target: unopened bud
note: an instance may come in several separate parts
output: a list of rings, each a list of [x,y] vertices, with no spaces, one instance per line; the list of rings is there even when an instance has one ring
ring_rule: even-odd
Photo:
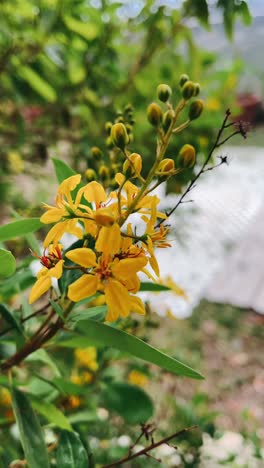
[[[111,129],[113,124],[111,124],[113,123],[109,121],[105,123],[105,129],[108,135],[110,135]]]
[[[192,120],[199,118],[204,108],[204,104],[203,100],[199,99],[197,99],[191,103],[189,110],[189,119]]]
[[[99,168],[99,176],[102,181],[108,180],[107,179],[109,176],[109,168],[107,166],[103,165]]]
[[[133,106],[131,104],[127,104],[124,109],[126,111],[124,112],[129,112],[129,113],[133,112]]]
[[[129,136],[131,134],[133,130],[133,126],[129,124],[125,124],[126,129]]]
[[[153,102],[148,106],[147,113],[147,117],[151,125],[152,125],[155,127],[159,126],[162,120],[163,114],[162,110],[159,105]]]
[[[126,159],[123,165],[123,173],[126,175],[131,175],[132,178],[135,177],[141,173],[142,167],[142,160],[141,156],[137,153],[133,153],[129,155],[128,159]]]
[[[195,97],[199,95],[200,91],[200,84],[198,83],[194,83],[195,88],[194,95]]]
[[[88,182],[89,180],[89,182],[95,180],[96,178],[96,171],[95,173],[94,169],[92,169],[88,168],[85,172],[85,176]]]
[[[111,129],[111,137],[114,144],[114,145],[123,150],[124,150],[125,146],[128,144],[129,140],[126,129],[125,125],[122,123],[117,123],[113,125]]]
[[[123,115],[121,116],[120,116],[115,119],[115,123],[124,123],[124,119]]]
[[[173,111],[169,110],[164,113],[162,122],[162,126],[165,132],[167,132],[172,122],[174,116]]]
[[[159,100],[163,102],[167,102],[169,99],[172,93],[172,91],[170,87],[166,84],[160,84],[157,88],[157,95]]]
[[[164,158],[160,163],[158,167],[158,173],[167,174],[175,170],[175,165],[174,160],[169,158]]]
[[[91,150],[92,157],[98,160],[101,159],[102,155],[102,154],[101,150],[97,147],[92,147]]]
[[[191,168],[195,163],[196,158],[195,153],[196,155],[195,149],[192,145],[188,144],[185,144],[181,149],[179,153],[178,159],[177,163],[178,162],[179,167],[184,168]]]
[[[180,77],[179,83],[181,87],[188,81],[189,81],[189,76],[185,74],[182,74]]]
[[[195,84],[191,81],[186,81],[182,88],[182,95],[185,100],[188,100],[194,96],[195,88]]]
[[[111,135],[109,135],[106,140],[106,144],[107,148],[111,149],[115,146],[114,145]]]

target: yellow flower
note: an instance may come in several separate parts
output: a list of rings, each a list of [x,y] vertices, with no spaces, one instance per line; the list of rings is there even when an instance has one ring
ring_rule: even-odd
[[[41,296],[46,292],[47,292],[52,285],[52,278],[58,279],[62,276],[64,260],[63,261],[60,246],[50,246],[50,250],[48,256],[44,253],[42,257],[38,257],[44,266],[39,272],[37,276],[37,280],[31,291],[29,299],[30,304],[34,302]]]
[[[78,396],[72,395],[70,397],[69,395],[68,401],[70,408],[75,409],[81,406],[81,400]]]
[[[89,347],[85,349],[76,349],[74,353],[76,360],[78,363],[78,365],[80,365],[89,369],[95,372],[98,368],[97,357],[97,351],[95,347]]]
[[[137,386],[143,387],[147,384],[149,380],[146,374],[143,373],[137,370],[133,370],[129,373],[128,378],[128,382],[134,385],[139,385]]]
[[[106,320],[111,321],[115,321],[120,316],[125,317],[132,311],[142,314],[144,314],[144,306],[142,302],[139,298],[130,295],[130,292],[136,293],[139,289],[140,284],[137,274],[147,264],[148,260],[141,249],[136,248],[136,253],[133,249],[125,252],[121,250],[122,239],[119,226],[115,224],[111,227],[102,227],[95,245],[96,250],[98,253],[98,260],[95,252],[87,248],[81,248],[70,251],[66,255],[71,261],[89,270],[68,287],[68,296],[70,300],[77,302],[94,294],[98,291],[105,293],[105,299],[108,309]]]
[[[24,162],[21,156],[18,152],[12,151],[8,153],[8,161],[9,167],[12,173],[18,174],[24,171]]]

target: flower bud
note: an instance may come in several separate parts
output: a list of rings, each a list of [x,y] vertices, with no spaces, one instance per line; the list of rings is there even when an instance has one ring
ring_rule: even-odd
[[[201,114],[203,110],[204,106],[204,104],[203,100],[199,99],[197,99],[191,103],[189,110],[189,118],[190,120],[194,120],[198,118]]]
[[[92,169],[88,168],[85,172],[85,176],[88,182],[92,181],[96,179],[96,172]]]
[[[111,136],[109,135],[106,140],[106,144],[107,148],[112,149],[114,146],[114,144]]]
[[[173,111],[169,110],[164,113],[162,122],[162,126],[165,132],[167,132],[170,126],[173,119]]]
[[[185,74],[182,74],[180,77],[179,83],[181,87],[188,81],[189,81],[189,76]]]
[[[159,175],[165,174],[164,175],[174,171],[175,167],[175,165],[174,160],[169,158],[164,158],[160,163],[158,167],[158,171]]]
[[[129,124],[125,124],[126,129],[129,136],[131,134],[133,130],[133,126]]]
[[[177,162],[179,167],[184,168],[191,168],[195,163],[196,159],[195,154],[196,154],[195,149],[192,145],[188,144],[185,144],[181,149],[179,153],[178,160]]]
[[[159,105],[153,102],[148,106],[147,113],[147,117],[151,125],[152,125],[155,127],[159,126],[162,120],[163,114],[162,110]]]
[[[133,153],[129,155],[128,159],[126,159],[123,165],[123,173],[126,175],[131,175],[132,178],[137,176],[137,175],[141,173],[142,167],[142,160],[141,156],[137,153]]]
[[[108,180],[107,179],[109,176],[109,168],[107,166],[103,165],[99,168],[99,176],[102,181]]]
[[[111,137],[114,144],[114,145],[123,150],[124,150],[125,147],[127,143],[128,145],[129,140],[126,129],[125,125],[122,123],[117,123],[113,125],[111,129]]]
[[[194,96],[195,88],[195,84],[191,81],[186,81],[182,88],[182,95],[185,100],[188,100]]]
[[[198,96],[200,92],[200,84],[198,83],[194,83],[195,88],[194,95],[194,96]]]
[[[97,147],[92,147],[91,150],[92,157],[98,160],[101,159],[102,155],[102,154],[101,150]]]
[[[157,88],[157,95],[159,100],[163,102],[167,102],[169,99],[172,93],[172,91],[170,87],[166,84],[160,84]]]
[[[113,124],[111,124],[113,123],[109,121],[105,123],[105,129],[108,135],[110,135],[111,129]]]

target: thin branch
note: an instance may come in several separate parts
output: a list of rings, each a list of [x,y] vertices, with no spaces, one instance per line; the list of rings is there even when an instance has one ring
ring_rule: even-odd
[[[122,465],[122,464],[135,459],[141,456],[148,456],[148,452],[158,447],[163,444],[166,444],[171,440],[176,437],[178,437],[192,430],[197,428],[197,426],[190,426],[192,427],[185,428],[173,434],[162,439],[155,443],[152,440],[152,443],[143,449],[133,454],[130,454],[117,461],[114,462],[103,466],[102,468],[114,468],[114,467]]]

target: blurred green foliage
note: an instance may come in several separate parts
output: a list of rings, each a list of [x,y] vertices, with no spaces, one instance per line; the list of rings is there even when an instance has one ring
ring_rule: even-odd
[[[176,90],[178,86],[178,78],[181,73],[189,73],[192,80],[201,82],[203,97],[208,98],[208,108],[202,121],[196,122],[190,132],[184,132],[184,140],[178,136],[171,148],[171,157],[176,156],[179,149],[186,142],[193,144],[198,151],[206,152],[214,131],[218,126],[224,111],[233,103],[237,76],[242,65],[235,62],[231,69],[219,69],[217,65],[217,55],[196,48],[195,34],[189,25],[189,19],[195,16],[203,27],[211,28],[207,0],[185,0],[180,7],[170,2],[150,0],[143,2],[91,1],[77,0],[15,0],[14,2],[2,1],[0,7],[0,124],[2,182],[1,199],[6,198],[8,181],[2,173],[27,172],[28,166],[23,164],[23,160],[40,164],[45,163],[50,149],[57,150],[58,141],[68,142],[68,154],[75,168],[84,170],[91,165],[90,147],[99,146],[107,157],[105,122],[114,120],[116,113],[129,102],[137,108],[137,124],[135,128],[135,144],[142,152],[147,167],[154,152],[153,133],[146,120],[146,105],[154,98],[153,91],[159,83],[167,82]],[[245,2],[219,0],[216,5],[223,15],[226,31],[231,37],[235,19],[239,14],[246,23],[251,19]],[[177,177],[171,189],[179,191],[192,175],[192,169]]]

